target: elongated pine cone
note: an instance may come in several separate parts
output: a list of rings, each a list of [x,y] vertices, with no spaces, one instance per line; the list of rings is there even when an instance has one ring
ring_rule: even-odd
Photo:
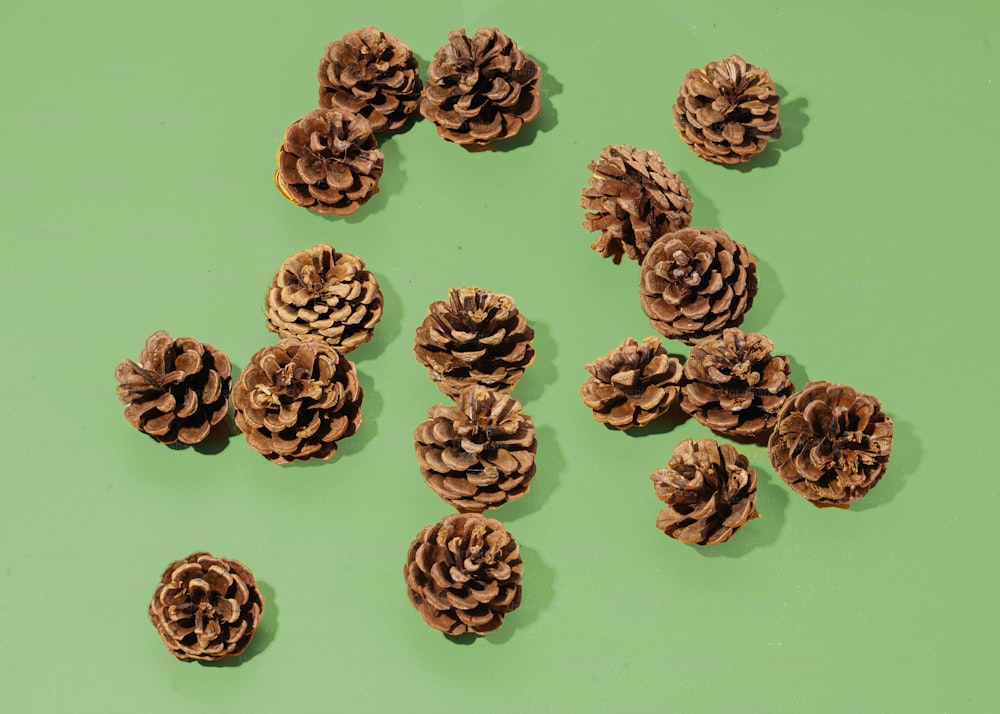
[[[629,145],[611,145],[602,150],[600,160],[589,163],[588,169],[593,172],[587,188],[583,190],[581,204],[587,211],[583,225],[589,231],[602,233],[590,246],[605,258],[612,257],[615,264],[620,264],[623,254],[641,263],[653,241],[663,234],[690,226],[693,204],[688,187],[677,175],[668,170],[657,152],[639,150]]]
[[[428,625],[449,635],[459,635],[469,632],[484,636],[498,628],[505,616],[520,606],[521,594],[522,561],[517,543],[500,522],[474,513],[449,515],[436,524],[423,528],[410,546],[404,573],[409,600]]]
[[[321,61],[318,72],[320,106],[324,108],[340,108],[368,119],[374,133],[389,133],[400,129],[418,108],[422,85],[417,61],[410,47],[393,36],[374,27],[368,27],[357,31],[349,32],[340,39],[329,44]]]
[[[534,333],[516,307],[513,298],[476,287],[451,288],[448,301],[436,301],[430,305],[428,315],[415,332],[415,353],[417,360],[429,370],[429,375],[441,391],[454,398],[463,388],[478,384],[505,392],[510,391],[534,359],[534,351],[531,345]]]
[[[384,159],[367,118],[339,109],[316,109],[289,126],[277,156],[278,168],[275,175],[275,183],[280,192],[289,200],[318,214],[350,215],[379,191],[378,183],[383,171]]]
[[[739,325],[750,308],[757,291],[756,261],[745,246],[734,241],[721,229],[687,228],[664,235],[655,241],[641,266],[640,293],[641,303],[654,328],[664,336],[691,344],[705,337]]]
[[[691,69],[685,77],[673,108],[674,123],[683,141],[701,158],[720,164],[734,164],[746,161],[762,152],[770,139],[780,138],[781,128],[778,120],[779,100],[775,85],[766,69],[754,66],[735,54],[720,61],[710,63],[703,69]]]
[[[637,426],[644,426],[669,410],[679,395],[684,372],[680,360],[669,355],[658,338],[649,336],[640,344],[630,336],[618,347],[584,368],[591,374],[579,390],[584,403],[593,410],[594,418],[608,426],[624,430]]]
[[[541,68],[509,38],[496,28],[480,28],[471,39],[466,34],[464,29],[449,33],[448,42],[437,51],[428,69],[428,78],[423,88],[420,109],[423,116],[436,125],[438,134],[447,140],[459,144],[484,145],[516,135],[523,124],[536,118],[541,108],[540,86]]]
[[[651,475],[657,497],[669,506],[658,514],[656,526],[667,535],[688,544],[713,545],[727,541],[750,520],[759,517],[756,507],[757,477],[747,458],[738,452],[730,444],[718,444],[714,439],[706,438],[696,442],[688,438],[677,445],[667,467],[658,469]]]
[[[420,469],[428,484],[443,500],[461,512],[481,512],[487,509],[496,508],[525,494],[535,473],[536,431],[531,418],[521,413],[521,403],[505,394],[478,386],[473,386],[460,391],[454,406],[436,405],[429,410],[429,420],[419,425],[414,434],[416,454]]]
[[[881,411],[881,402],[873,396],[857,392],[849,386],[814,380],[788,399],[778,415],[777,422],[768,444],[769,457],[778,475],[796,492],[819,507],[831,506],[845,508],[868,493],[883,477],[890,455],[893,438],[893,421]]]
[[[275,463],[284,464],[312,458],[329,459],[337,452],[337,441],[354,435],[362,422],[361,407],[363,395],[354,364],[323,341],[287,338],[256,353],[240,376],[233,393],[236,424],[245,435],[250,446]]]
[[[341,354],[347,354],[372,338],[374,328],[381,318],[383,310],[383,297],[375,276],[366,269],[363,259],[349,253],[339,253],[329,244],[320,244],[291,256],[284,261],[274,277],[267,295],[265,308],[269,329],[283,338],[322,339]]]
[[[156,332],[148,338],[140,354],[138,364],[128,359],[117,366],[115,373],[118,400],[126,406],[124,416],[135,428],[166,444],[178,442],[193,444],[203,441],[213,427],[224,419],[228,410],[232,382],[230,361],[222,351],[190,337],[172,338],[167,332]]]
[[[242,654],[247,647],[263,617],[265,602],[252,573],[239,561],[216,557],[206,552],[197,552],[168,566],[148,608],[149,617],[167,648],[177,659],[214,661]]]
[[[739,328],[728,328],[719,335],[706,337],[694,345],[684,367],[686,382],[682,389],[682,409],[711,430],[721,435],[757,438],[770,433],[776,421],[778,412],[794,388],[789,378],[791,367],[785,356],[772,356],[773,343],[763,335],[755,333],[744,334]]]

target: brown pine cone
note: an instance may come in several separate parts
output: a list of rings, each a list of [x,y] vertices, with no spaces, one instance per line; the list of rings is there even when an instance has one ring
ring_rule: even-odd
[[[501,523],[474,513],[452,515],[422,529],[410,546],[404,573],[410,602],[430,626],[449,635],[459,635],[468,632],[484,635],[498,628],[507,614],[520,606],[522,566],[518,545]]]
[[[280,192],[292,202],[319,214],[334,214],[344,216],[351,214],[378,192],[378,180],[382,176],[384,159],[367,118],[339,109],[316,109],[289,126],[277,155],[278,168],[275,174],[275,183]]]
[[[721,229],[686,228],[663,236],[655,241],[641,267],[640,290],[641,303],[654,328],[664,336],[692,344],[702,338],[739,325],[750,308],[757,290],[756,260],[743,245],[734,241]]]
[[[186,444],[199,443],[207,437],[212,427],[224,419],[228,410],[232,380],[230,360],[222,351],[189,337],[173,339],[167,332],[156,332],[148,338],[139,356],[139,364],[127,359],[115,369],[118,399],[126,406],[124,416],[134,427],[163,443],[170,444],[179,441]]]
[[[796,492],[819,507],[831,506],[845,508],[868,493],[882,478],[890,455],[893,437],[893,425],[891,419],[881,411],[881,402],[873,396],[857,392],[849,386],[821,381],[809,382],[800,392],[789,397],[779,414],[768,444],[769,457],[778,475]]]
[[[393,36],[374,27],[368,27],[357,31],[349,32],[340,39],[329,44],[319,66],[319,105],[324,108],[338,108],[366,117],[375,133],[388,133],[400,129],[417,110],[422,86],[417,60],[410,47]]]
[[[721,435],[754,438],[769,434],[774,425],[778,412],[794,389],[789,377],[791,367],[785,356],[772,356],[773,343],[763,335],[755,333],[744,334],[739,328],[728,328],[719,335],[706,337],[694,345],[684,368],[686,380],[683,390],[682,409],[711,430]]]
[[[454,398],[465,387],[478,384],[505,392],[510,391],[534,359],[534,351],[531,345],[534,333],[516,307],[512,298],[476,287],[450,289],[448,301],[436,301],[430,305],[428,315],[416,330],[414,350],[417,360],[429,370],[429,375],[441,391]]]
[[[263,616],[265,603],[252,573],[239,561],[215,557],[206,552],[198,552],[171,564],[166,570],[148,608],[149,617],[167,648],[177,659],[212,661],[239,655],[247,648]]]
[[[319,244],[307,250],[295,253],[284,261],[274,277],[267,295],[265,307],[269,329],[283,338],[322,339],[341,354],[346,354],[372,338],[374,328],[383,314],[383,297],[376,279],[365,267],[363,260],[351,253],[339,253],[329,244]]]
[[[478,386],[472,386],[460,391],[454,406],[436,405],[429,410],[429,420],[419,425],[414,434],[416,453],[421,472],[429,485],[443,500],[462,512],[481,512],[487,509],[496,508],[525,494],[535,473],[536,433],[531,417],[521,413],[521,403],[505,394]]]
[[[420,109],[423,116],[436,125],[438,134],[447,140],[462,145],[482,145],[514,136],[523,124],[536,118],[541,108],[540,87],[541,71],[537,63],[517,47],[513,41],[496,28],[480,28],[471,39],[466,34],[464,29],[449,33],[449,42],[437,51],[428,69],[428,78],[423,88]]]
[[[658,469],[650,477],[654,484],[657,497],[669,506],[658,514],[656,526],[667,535],[688,544],[713,545],[725,542],[748,521],[759,517],[756,507],[757,477],[747,458],[739,453],[729,444],[719,445],[714,439],[706,438],[695,442],[691,439],[686,439],[677,445],[667,467]]]
[[[649,336],[640,344],[630,336],[618,347],[584,368],[591,374],[579,390],[585,404],[593,410],[594,418],[610,427],[625,430],[635,426],[644,426],[669,410],[679,396],[683,375],[681,361],[668,355],[659,338]]]
[[[602,233],[590,246],[605,258],[612,257],[615,264],[620,264],[623,254],[641,263],[654,240],[664,233],[672,232],[690,226],[693,204],[688,187],[677,175],[668,170],[657,152],[639,150],[629,145],[611,145],[603,150],[599,161],[591,162],[587,168],[594,173],[589,181],[590,187],[583,190],[581,204],[587,211],[583,225],[589,231]]]
[[[682,139],[697,155],[711,162],[722,164],[734,164],[746,161],[764,150],[769,139],[780,138],[781,128],[778,120],[779,100],[775,85],[766,69],[754,66],[735,54],[721,61],[709,63],[704,69],[691,69],[685,77],[673,108],[674,123]]]
[[[245,435],[250,446],[275,463],[282,464],[313,458],[324,460],[331,458],[337,451],[337,441],[354,435],[362,422],[361,407],[363,395],[354,364],[324,342],[316,340],[303,341],[287,338],[256,353],[240,376],[233,393],[236,424]]]

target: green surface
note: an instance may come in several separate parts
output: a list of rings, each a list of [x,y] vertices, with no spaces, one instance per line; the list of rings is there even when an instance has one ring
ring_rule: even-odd
[[[995,237],[1000,21],[988,2],[830,3],[817,11],[787,3],[576,3],[569,7],[530,2],[212,4],[72,3],[61,1],[8,7],[0,31],[4,92],[0,129],[4,256],[2,381],[3,492],[0,498],[0,711],[11,712],[341,711],[952,712],[995,710],[997,696],[997,479],[990,452],[996,441]],[[656,149],[693,190],[695,225],[722,227],[760,259],[760,295],[744,326],[766,333],[795,363],[793,378],[841,381],[879,397],[896,425],[895,448],[885,480],[851,511],[817,510],[779,482],[760,447],[742,447],[760,474],[759,518],[724,546],[703,550],[666,539],[653,525],[660,506],[648,477],[681,438],[709,435],[692,420],[670,431],[611,432],[595,422],[577,394],[586,364],[629,337],[654,334],[638,304],[636,264],[614,265],[589,249],[578,202],[590,162],[611,142]],[[512,295],[536,331],[537,360],[515,391],[539,430],[538,473],[530,495],[495,512],[523,546],[525,601],[498,632],[470,644],[455,643],[427,627],[407,602],[401,570],[417,530],[451,512],[420,478],[412,451],[412,430],[441,397],[412,356],[412,336],[429,303],[469,283]],[[215,453],[164,448],[130,428],[115,397],[113,372],[155,329],[196,337],[226,350],[238,368],[272,339],[261,306],[270,277],[285,256],[321,241],[363,256],[382,284],[387,307],[375,341],[354,353],[365,391],[365,425],[332,462],[280,468],[262,459],[237,435]],[[386,142],[382,192],[352,218],[327,220],[287,203],[273,188],[274,152],[286,125],[315,106],[317,62],[326,43],[370,23],[407,40],[425,65],[451,29],[498,25],[544,66],[544,112],[510,151],[472,154],[439,139],[426,121]],[[262,582],[268,614],[244,662],[230,668],[178,662],[166,652],[144,611],[165,565],[200,548],[244,561]],[[684,72],[734,52],[770,69],[781,89],[784,136],[743,171],[704,163],[681,144],[668,110]]]

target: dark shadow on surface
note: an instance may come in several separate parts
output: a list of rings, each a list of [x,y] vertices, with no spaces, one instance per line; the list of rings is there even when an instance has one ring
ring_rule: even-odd
[[[558,487],[560,479],[566,465],[565,459],[556,437],[555,430],[549,426],[537,427],[538,452],[536,456],[536,473],[532,478],[528,492],[520,498],[501,506],[495,513],[499,514],[497,518],[505,522],[511,522],[537,511],[545,506],[552,494]]]
[[[547,65],[533,56],[541,71],[540,94],[542,105],[539,115],[533,120],[523,125],[515,136],[494,143],[495,149],[501,153],[532,144],[539,133],[546,133],[552,130],[557,124],[558,119],[556,110],[551,101],[551,97],[558,95],[562,92],[563,86],[550,72]]]
[[[273,587],[257,579],[256,583],[264,602],[264,612],[263,617],[247,649],[240,655],[213,662],[200,662],[203,666],[216,667],[233,667],[238,666],[252,659],[265,650],[272,643],[278,628],[278,610],[275,600],[275,593]]]
[[[777,541],[785,519],[785,511],[790,499],[791,490],[775,475],[771,472],[769,463],[766,468],[762,468],[763,464],[750,462],[758,475],[757,509],[760,514],[759,518],[749,521],[726,542],[715,546],[690,546],[698,548],[700,554],[707,557],[716,557],[739,558],[758,548],[764,548],[773,544]]]
[[[652,436],[658,436],[669,433],[688,420],[690,416],[680,408],[681,397],[679,395],[677,399],[667,412],[643,427],[634,427],[624,431],[629,437],[638,438]],[[605,427],[614,431],[614,427]]]
[[[231,412],[229,412],[223,420],[217,424],[211,429],[207,438],[203,441],[193,446],[194,450],[199,453],[205,455],[215,455],[220,453],[228,446],[231,439],[241,434],[235,423]]]
[[[457,645],[471,645],[478,641],[482,636],[469,632],[458,635],[452,635],[444,634],[445,639]]]
[[[790,376],[793,386],[796,391],[801,391],[810,380],[803,366],[799,363],[790,355],[784,352],[776,345],[775,354],[783,354],[788,359],[790,366]]]
[[[757,257],[756,272],[758,287],[758,291],[741,327],[745,333],[755,332],[766,334],[766,329],[779,305],[784,298],[785,294],[775,271],[769,264]]]
[[[551,605],[554,599],[554,591],[555,571],[547,565],[536,550],[519,544],[523,564],[522,585],[522,602],[518,609],[506,616],[500,628],[484,637],[487,642],[498,645],[506,643],[519,631],[529,627],[538,620],[541,613]]]
[[[707,228],[720,228],[721,220],[717,207],[712,200],[698,189],[684,173],[678,171],[678,175],[687,186],[689,190],[693,204],[692,213],[692,226]]]
[[[369,215],[382,211],[391,197],[402,191],[406,178],[406,173],[402,166],[402,157],[396,140],[391,135],[379,140],[379,148],[384,156],[383,172],[378,182],[378,191],[369,201],[362,205],[353,213],[345,217],[333,215],[323,215],[324,219],[335,222],[343,220],[350,224],[356,224],[362,221]]]
[[[897,417],[892,417],[893,425],[893,443],[889,461],[882,479],[862,498],[851,505],[850,510],[861,512],[871,510],[890,503],[905,486],[906,480],[917,473],[923,453],[921,441],[917,438],[913,424]]]
[[[788,100],[788,92],[781,84],[775,84],[780,99],[779,112],[779,118],[782,134],[778,139],[770,140],[761,154],[743,163],[725,166],[727,168],[746,173],[756,168],[770,168],[779,162],[782,153],[800,145],[804,139],[804,131],[809,122],[809,118],[805,111],[808,106],[808,101],[804,97]]]
[[[376,325],[369,341],[347,355],[349,359],[357,364],[379,357],[385,350],[387,346],[401,334],[403,307],[402,300],[388,279],[384,274],[375,274],[383,297],[383,312],[382,317]]]
[[[524,375],[512,391],[512,396],[525,405],[540,398],[543,394],[545,387],[554,383],[557,377],[557,370],[555,364],[555,358],[558,353],[558,349],[547,323],[529,318],[527,323],[534,331],[532,345],[535,351],[535,357],[533,363],[525,370]]]

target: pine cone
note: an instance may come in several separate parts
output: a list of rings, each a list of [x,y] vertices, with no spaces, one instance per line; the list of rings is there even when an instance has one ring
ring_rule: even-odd
[[[687,381],[683,388],[682,409],[714,432],[727,436],[756,438],[771,433],[778,412],[794,388],[789,378],[790,364],[785,356],[772,356],[773,343],[763,335],[755,333],[744,334],[739,328],[728,328],[719,335],[706,337],[694,345],[684,368]]]
[[[669,356],[658,337],[648,337],[640,344],[630,337],[617,348],[584,368],[591,374],[579,390],[585,404],[592,409],[595,419],[611,427],[625,430],[635,426],[644,426],[669,410],[678,397],[683,376],[683,369],[679,359]]]
[[[205,552],[198,552],[171,564],[166,570],[148,608],[148,614],[168,650],[178,659],[212,661],[239,655],[247,648],[264,613],[265,601],[257,587],[253,574],[239,561],[215,557]]]
[[[417,60],[410,47],[393,36],[374,27],[367,27],[344,35],[341,39],[328,44],[318,70],[320,107],[339,108],[366,118],[375,133],[388,133],[400,129],[417,110],[422,86]]]
[[[289,126],[277,156],[278,166],[275,176],[275,183],[280,192],[292,202],[319,214],[334,214],[344,216],[351,214],[378,192],[378,181],[382,174],[384,157],[379,149],[370,124],[365,118],[340,109],[316,109]]]
[[[118,400],[126,405],[125,418],[136,428],[163,443],[170,444],[179,441],[186,444],[199,443],[207,437],[212,427],[224,419],[228,410],[232,380],[230,360],[222,351],[189,337],[173,339],[167,332],[156,332],[148,338],[139,356],[139,363],[127,360],[118,365],[115,371]]]
[[[849,507],[851,503],[867,494],[882,479],[890,454],[893,437],[893,425],[891,419],[881,411],[881,403],[875,397],[857,392],[849,386],[821,381],[809,382],[800,392],[789,397],[779,414],[768,444],[769,457],[778,475],[796,492],[817,506]]]
[[[460,391],[454,406],[436,405],[429,410],[429,420],[419,425],[414,434],[417,459],[422,473],[430,486],[442,499],[461,512],[479,512],[500,506],[525,494],[535,473],[536,433],[531,418],[521,413],[521,404],[510,396],[478,386],[473,386]]]
[[[518,545],[501,523],[477,513],[451,515],[421,530],[410,547],[404,573],[410,602],[430,626],[449,635],[459,635],[468,632],[484,635],[498,628],[507,614],[515,610],[520,604],[522,565]]]
[[[694,68],[685,77],[673,108],[674,123],[683,141],[701,158],[720,164],[734,164],[746,161],[764,150],[769,139],[775,139],[781,136],[781,128],[778,120],[779,100],[774,83],[766,69],[753,66],[735,54],[721,61],[709,63],[704,70]]]
[[[739,325],[750,308],[757,290],[756,260],[744,246],[734,241],[721,229],[686,228],[660,237],[653,245],[642,264],[640,284],[640,296],[642,305],[654,328],[664,336],[692,344],[702,338]]]
[[[341,354],[348,353],[371,339],[375,326],[382,317],[383,297],[376,279],[365,267],[364,261],[351,253],[338,253],[331,245],[319,244],[307,250],[296,253],[285,260],[275,275],[267,295],[265,308],[270,330],[283,338],[322,339]]]
[[[512,298],[475,287],[450,289],[448,301],[437,301],[431,304],[428,315],[415,332],[415,353],[417,360],[429,370],[429,376],[443,392],[454,398],[464,387],[478,384],[505,392],[510,391],[534,359],[534,351],[530,344],[534,333],[516,307]]]
[[[589,231],[602,233],[590,246],[605,258],[612,257],[615,264],[620,264],[623,254],[641,263],[654,240],[664,233],[672,232],[690,226],[693,204],[688,187],[678,176],[667,169],[658,153],[654,151],[643,151],[627,145],[611,145],[603,150],[599,161],[591,162],[587,168],[594,173],[589,181],[590,187],[583,190],[581,204],[587,211],[583,225]]]
[[[233,393],[236,424],[245,435],[250,446],[275,463],[284,464],[311,458],[329,459],[337,452],[337,441],[355,434],[361,423],[362,392],[353,363],[324,342],[316,340],[301,341],[289,338],[258,351],[241,374]]]
[[[677,445],[667,467],[658,469],[650,477],[654,484],[657,497],[669,506],[658,514],[657,527],[667,535],[688,544],[715,545],[726,541],[747,522],[760,516],[756,509],[757,475],[747,459],[728,444],[719,445],[714,439],[706,438],[695,442],[691,439],[686,439]]]
[[[537,63],[520,50],[515,43],[496,28],[480,28],[470,40],[463,29],[449,33],[449,42],[437,51],[428,69],[428,78],[423,88],[420,109],[422,115],[436,125],[439,136],[454,143],[483,145],[514,136],[523,124],[534,119],[541,110],[540,85],[541,71]]]

